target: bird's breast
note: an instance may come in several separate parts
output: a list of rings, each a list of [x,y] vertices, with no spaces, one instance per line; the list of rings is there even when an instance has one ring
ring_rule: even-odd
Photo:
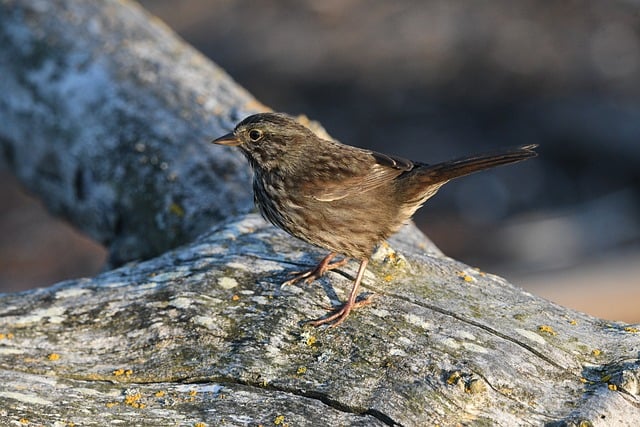
[[[254,194],[255,202],[263,217],[276,226],[296,237],[317,246],[352,257],[361,259],[369,256],[374,245],[387,237],[398,227],[392,211],[396,210],[385,206],[375,199],[374,194],[360,194],[332,201],[321,201],[305,194],[297,185],[277,176],[256,174],[254,182]]]

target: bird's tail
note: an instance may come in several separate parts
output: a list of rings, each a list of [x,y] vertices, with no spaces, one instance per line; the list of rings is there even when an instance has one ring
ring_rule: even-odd
[[[502,165],[519,162],[538,155],[534,150],[538,145],[527,145],[519,147],[497,152],[476,155],[427,166],[424,171],[427,176],[431,176],[438,181],[447,181],[452,179],[470,174],[486,169]]]
[[[434,194],[443,184],[452,179],[468,175],[483,170],[503,165],[519,162],[537,156],[535,150],[537,144],[532,145],[528,145],[496,152],[476,155],[431,165],[423,165],[416,169],[409,179],[412,183],[404,188],[406,189],[413,188],[416,194],[406,196],[419,198],[428,197]]]

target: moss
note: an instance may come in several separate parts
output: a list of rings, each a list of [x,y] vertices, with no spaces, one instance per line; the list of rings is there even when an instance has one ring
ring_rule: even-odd
[[[470,303],[469,308],[471,315],[475,318],[483,318],[486,316],[485,315],[481,308],[476,304],[471,304]]]

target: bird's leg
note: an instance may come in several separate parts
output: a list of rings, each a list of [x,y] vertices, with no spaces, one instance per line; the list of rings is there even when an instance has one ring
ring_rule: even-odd
[[[282,287],[294,284],[299,281],[304,279],[304,283],[307,284],[319,278],[327,272],[327,271],[341,267],[348,262],[348,257],[338,262],[330,263],[330,261],[338,254],[334,252],[331,252],[313,269],[303,272],[292,272],[297,275],[291,279],[284,282],[281,286]]]
[[[368,263],[368,259],[366,258],[362,260],[358,270],[357,275],[347,301],[338,311],[328,317],[308,322],[313,326],[320,326],[320,325],[333,322],[331,327],[335,327],[342,323],[348,316],[352,309],[368,304],[371,297],[369,297],[364,300],[356,302],[358,293],[358,289]]]

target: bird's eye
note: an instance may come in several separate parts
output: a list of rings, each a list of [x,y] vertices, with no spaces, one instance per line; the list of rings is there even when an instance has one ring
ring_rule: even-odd
[[[251,141],[255,142],[261,139],[263,135],[263,133],[259,130],[254,129],[249,132],[249,137],[251,140]]]

